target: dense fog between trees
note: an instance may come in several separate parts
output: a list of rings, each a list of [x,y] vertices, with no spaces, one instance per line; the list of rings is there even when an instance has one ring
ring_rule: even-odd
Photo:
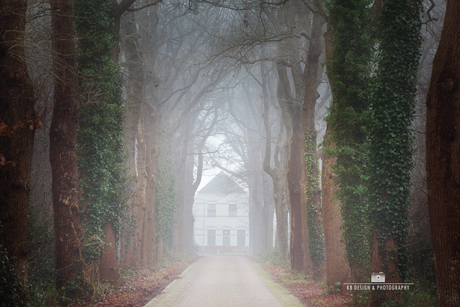
[[[1,299],[9,306],[60,304],[69,304],[73,298],[96,295],[104,283],[120,286],[126,272],[148,270],[180,254],[196,254],[205,251],[205,238],[197,242],[195,195],[220,172],[226,174],[246,193],[248,201],[248,247],[245,253],[283,265],[343,294],[351,293],[355,304],[374,306],[408,306],[424,300],[428,305],[457,306],[459,302],[459,250],[449,238],[458,238],[459,209],[450,203],[458,198],[458,187],[450,181],[457,173],[456,119],[458,99],[458,61],[459,5],[453,0],[353,0],[258,0],[238,1],[216,0],[76,0],[1,1],[0,10],[0,213]],[[350,292],[345,283],[369,283],[372,272],[385,272],[389,283],[414,283],[411,294],[392,291]],[[452,111],[439,108],[440,101],[449,101]],[[441,181],[452,185],[451,190],[439,187]],[[450,209],[446,212],[439,209],[444,203]]]

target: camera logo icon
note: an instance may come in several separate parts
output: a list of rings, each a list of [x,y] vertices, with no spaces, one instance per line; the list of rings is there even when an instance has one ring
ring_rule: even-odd
[[[384,283],[385,281],[385,274],[382,272],[378,272],[380,273],[372,273],[371,276],[371,282],[374,283]]]

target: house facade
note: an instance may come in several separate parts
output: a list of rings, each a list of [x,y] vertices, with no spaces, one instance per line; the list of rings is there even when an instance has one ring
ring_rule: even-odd
[[[205,186],[195,195],[193,208],[194,220],[194,233],[195,245],[199,252],[210,253],[248,252],[249,248],[249,215],[248,194],[224,172],[220,172]]]

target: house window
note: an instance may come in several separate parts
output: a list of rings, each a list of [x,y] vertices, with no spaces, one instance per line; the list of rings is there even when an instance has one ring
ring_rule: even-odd
[[[231,217],[236,217],[237,215],[237,205],[235,204],[229,204],[228,211],[229,209],[228,214],[228,216]]]
[[[230,230],[228,229],[224,229],[223,232],[223,246],[230,246]]]
[[[237,230],[237,246],[243,246],[244,248],[245,244],[245,236],[246,238],[245,230]]]
[[[207,245],[216,245],[216,230],[212,229],[208,229],[207,232]]]
[[[215,217],[216,215],[216,204],[208,204],[207,207],[207,216],[210,217]]]

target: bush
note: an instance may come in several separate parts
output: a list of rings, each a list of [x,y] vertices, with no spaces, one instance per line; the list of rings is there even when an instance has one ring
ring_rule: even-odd
[[[280,254],[279,250],[280,249],[276,248],[275,249],[261,253],[258,254],[257,257],[260,261],[269,263],[269,264],[277,266],[280,266],[284,269],[290,269],[290,262],[289,258],[286,260],[282,260]]]
[[[4,248],[0,243],[0,306],[4,307],[15,306],[26,306],[22,289],[22,285],[17,282],[17,277],[12,260],[8,257],[6,248]]]

